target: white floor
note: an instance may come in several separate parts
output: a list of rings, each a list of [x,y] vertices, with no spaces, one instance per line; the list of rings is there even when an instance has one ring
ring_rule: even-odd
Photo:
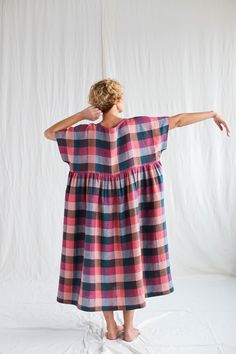
[[[91,313],[78,310],[74,305],[61,304],[55,301],[57,286],[56,280],[53,284],[45,284],[34,282],[26,285],[20,281],[8,282],[1,282],[0,303],[0,319],[1,323],[0,336],[0,354],[7,354],[89,354],[104,353],[124,354],[128,353],[143,354],[224,354],[236,354],[236,278],[219,275],[210,276],[174,277],[175,291],[168,295],[146,299],[146,308],[135,310],[134,324],[141,330],[141,335],[134,341],[129,343],[119,339],[112,341],[104,338],[105,323],[101,312]],[[122,323],[122,311],[115,311],[117,322]]]

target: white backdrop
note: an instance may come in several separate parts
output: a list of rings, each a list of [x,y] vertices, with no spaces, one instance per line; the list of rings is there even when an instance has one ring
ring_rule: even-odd
[[[139,115],[173,115],[178,113],[216,110],[227,122],[231,130],[230,138],[220,131],[211,119],[198,123],[169,131],[168,146],[161,157],[165,184],[165,199],[170,257],[174,284],[176,275],[215,273],[236,275],[235,203],[235,148],[236,46],[235,1],[227,0],[174,1],[142,0],[89,0],[85,1],[67,0],[1,0],[1,55],[0,60],[1,80],[0,93],[1,107],[1,239],[0,276],[2,280],[10,278],[48,280],[58,278],[63,226],[64,194],[69,166],[61,161],[56,142],[45,139],[43,132],[49,126],[87,107],[88,90],[95,81],[109,77],[119,80],[125,89],[125,110],[120,117],[129,117]]]

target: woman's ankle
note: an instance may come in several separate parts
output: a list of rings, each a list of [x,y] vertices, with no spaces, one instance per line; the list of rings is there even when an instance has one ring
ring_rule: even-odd
[[[107,328],[108,330],[115,329],[116,329],[117,325],[115,320],[113,321],[109,321],[111,322],[107,323]]]
[[[134,328],[134,326],[132,325],[125,325],[124,323],[124,330],[125,332],[129,332],[133,330]]]

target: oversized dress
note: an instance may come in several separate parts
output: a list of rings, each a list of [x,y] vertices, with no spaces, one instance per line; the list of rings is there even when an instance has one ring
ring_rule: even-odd
[[[57,301],[66,304],[73,304],[83,311],[98,311],[129,310],[146,307],[145,298],[169,294],[174,291],[170,267],[165,210],[161,154],[167,147],[169,124],[169,117],[138,116],[123,119],[114,127],[110,128],[98,123],[79,124],[56,132],[55,136],[62,160],[69,165],[69,169],[65,195],[63,233]]]

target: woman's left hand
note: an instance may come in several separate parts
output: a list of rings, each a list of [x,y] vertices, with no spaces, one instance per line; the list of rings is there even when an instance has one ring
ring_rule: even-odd
[[[226,122],[222,119],[218,113],[215,113],[215,116],[213,118],[214,121],[220,129],[222,132],[223,128],[222,125],[226,128],[227,134],[227,136],[230,136],[230,130]]]
[[[90,106],[86,108],[80,112],[82,116],[82,119],[85,119],[93,121],[98,119],[101,115],[102,113],[103,115],[103,112],[97,108],[93,106]]]

